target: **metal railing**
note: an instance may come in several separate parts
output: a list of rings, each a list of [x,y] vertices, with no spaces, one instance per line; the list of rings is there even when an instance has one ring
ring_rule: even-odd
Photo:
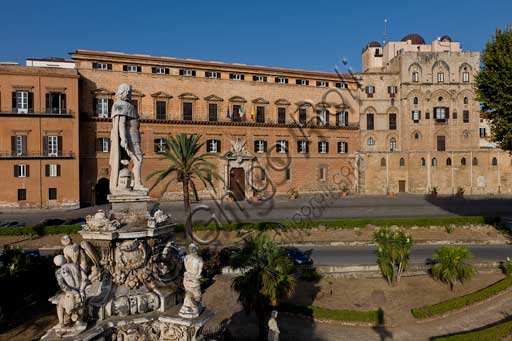
[[[0,158],[24,159],[31,158],[74,158],[76,153],[72,152],[49,153],[37,152],[33,152],[19,153],[11,151],[0,151]]]

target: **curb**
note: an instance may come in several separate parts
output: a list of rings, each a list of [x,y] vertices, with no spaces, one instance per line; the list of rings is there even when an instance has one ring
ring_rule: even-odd
[[[415,241],[414,245],[511,245],[512,241],[504,240],[492,239],[490,240],[425,240]],[[327,241],[308,241],[304,242],[295,242],[291,243],[283,242],[277,243],[281,246],[302,247],[329,246],[375,246],[376,244],[372,241],[333,241],[335,242]]]

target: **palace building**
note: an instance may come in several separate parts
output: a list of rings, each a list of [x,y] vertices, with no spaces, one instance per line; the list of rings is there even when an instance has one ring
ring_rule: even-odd
[[[219,173],[224,181],[217,181],[216,196],[223,196],[229,189],[238,200],[256,195],[285,195],[294,189],[302,194],[322,191],[329,187],[364,194],[382,194],[402,192],[425,194],[435,189],[441,194],[452,194],[464,190],[466,194],[510,193],[512,189],[512,168],[509,154],[498,149],[487,140],[491,133],[476,99],[474,78],[479,69],[480,53],[462,51],[461,44],[446,36],[427,44],[421,36],[415,34],[385,44],[370,42],[362,51],[362,72],[354,74],[300,70],[99,51],[77,50],[71,54],[71,59],[32,59],[30,64],[38,67],[0,66],[1,114],[9,124],[3,126],[1,168],[16,176],[3,179],[5,188],[1,203],[2,207],[47,207],[105,203],[109,187],[110,113],[115,91],[120,83],[128,83],[133,87],[132,101],[141,116],[142,147],[145,154],[143,176],[166,165],[161,159],[166,137],[180,133],[201,134],[205,152],[214,154]],[[150,195],[169,200],[182,198],[181,184],[176,180],[163,194],[158,187]],[[46,176],[48,167],[54,175],[55,165],[59,165],[59,176]],[[202,197],[213,195],[207,189],[198,188]]]

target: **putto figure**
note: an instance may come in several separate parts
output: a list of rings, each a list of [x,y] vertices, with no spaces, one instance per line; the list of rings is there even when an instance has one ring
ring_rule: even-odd
[[[123,83],[118,88],[116,95],[116,100],[113,105],[112,110],[111,150],[110,155],[111,176],[110,183],[110,192],[113,194],[124,190],[143,191],[147,193],[147,189],[143,185],[141,181],[141,171],[143,159],[143,154],[141,149],[140,124],[139,116],[136,109],[131,102],[131,86],[127,84]],[[133,182],[131,176],[128,167],[130,160],[133,162]]]
[[[185,291],[185,295],[183,304],[179,312],[179,316],[186,318],[197,318],[203,310],[201,302],[201,274],[203,266],[203,260],[197,253],[197,246],[193,243],[189,245],[188,254],[184,260],[185,270],[183,284]]]

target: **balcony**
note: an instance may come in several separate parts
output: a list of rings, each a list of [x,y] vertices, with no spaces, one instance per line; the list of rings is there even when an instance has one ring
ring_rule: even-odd
[[[18,153],[10,151],[0,151],[0,159],[57,159],[75,159],[75,153],[71,152],[63,152],[55,154],[50,155],[40,152],[22,153]]]
[[[51,118],[49,117],[62,118],[70,118],[74,117],[74,112],[71,110],[67,110],[67,111],[63,113],[59,113],[55,111],[48,110],[48,112],[40,112],[34,113],[34,112],[30,110],[26,113],[20,113],[16,111],[18,110],[14,108],[11,112],[0,112],[0,116],[7,117],[28,117],[32,118],[36,117]]]

